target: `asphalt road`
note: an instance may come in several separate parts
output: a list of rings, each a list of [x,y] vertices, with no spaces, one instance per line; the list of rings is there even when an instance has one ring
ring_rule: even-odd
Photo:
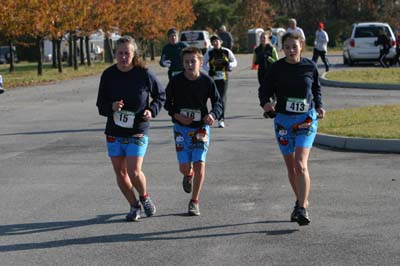
[[[250,55],[238,55],[239,67],[232,73],[228,95],[226,129],[213,128],[211,134],[212,141],[208,157],[206,179],[201,197],[201,217],[186,217],[189,196],[183,192],[173,144],[171,123],[164,110],[152,123],[149,146],[144,165],[144,171],[148,179],[148,190],[157,206],[157,214],[151,218],[144,218],[138,223],[128,223],[123,220],[129,208],[117,187],[111,165],[107,157],[103,132],[105,119],[98,115],[95,105],[99,76],[78,79],[50,85],[12,89],[0,95],[0,265],[8,266],[63,265],[298,265],[399,265],[400,261],[400,156],[395,154],[347,152],[315,147],[312,151],[309,165],[311,176],[310,213],[312,221],[309,226],[301,227],[288,221],[294,200],[287,178],[284,164],[273,136],[272,121],[264,119],[258,103],[256,73],[250,69]],[[325,87],[322,91],[327,112],[332,109],[398,102],[400,92]],[[167,83],[166,70],[153,65],[153,69],[163,83]]]

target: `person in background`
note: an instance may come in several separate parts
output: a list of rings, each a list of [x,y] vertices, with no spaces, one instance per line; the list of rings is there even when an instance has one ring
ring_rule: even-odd
[[[4,93],[3,84],[3,79],[1,74],[0,76],[0,94]]]
[[[214,81],[207,75],[200,71],[203,60],[203,55],[200,49],[193,47],[187,47],[182,52],[182,59],[185,71],[173,77],[169,82],[166,89],[167,100],[164,107],[172,118],[176,151],[179,164],[179,169],[183,176],[182,184],[183,190],[187,193],[192,193],[191,199],[188,206],[188,214],[192,216],[200,216],[199,200],[200,192],[205,178],[206,156],[209,148],[210,138],[210,127],[214,122],[222,113],[222,106],[220,97]],[[210,98],[211,102],[211,111],[208,110],[207,103]]]
[[[170,28],[167,33],[169,43],[163,47],[159,63],[163,67],[169,67],[168,74],[169,80],[173,76],[183,71],[183,66],[181,62],[180,54],[183,49],[189,46],[185,43],[178,41],[178,37],[179,31],[175,28]]]
[[[302,49],[304,48],[304,38],[297,32],[287,33],[282,37],[283,50],[285,57],[275,62],[272,66],[270,75],[268,75],[259,89],[259,98],[262,109],[267,113],[275,112],[276,116],[274,120],[275,135],[287,169],[289,180],[296,198],[295,206],[290,218],[291,221],[296,222],[300,225],[308,225],[311,221],[307,210],[310,187],[310,177],[308,169],[308,161],[310,153],[317,131],[318,123],[318,119],[322,119],[325,115],[322,102],[321,87],[319,81],[319,77],[318,70],[314,62],[301,56]]]
[[[233,49],[233,38],[230,32],[227,31],[226,26],[222,25],[217,33],[217,34],[222,41],[222,46],[231,50]]]
[[[326,57],[327,51],[327,47],[329,40],[328,34],[327,33],[324,29],[324,25],[323,21],[318,23],[318,28],[315,34],[315,38],[314,45],[312,61],[316,63],[317,63],[318,59],[318,57],[320,57],[324,64],[326,72],[330,71],[329,70],[329,63]]]
[[[301,28],[297,26],[297,22],[296,19],[292,18],[288,20],[288,24],[289,26],[286,31],[288,33],[294,32],[298,32],[300,34],[304,41],[305,43],[306,38],[304,32]]]
[[[225,127],[225,114],[227,98],[228,80],[228,72],[232,71],[233,68],[237,66],[237,61],[234,55],[231,50],[222,46],[223,42],[219,36],[212,36],[210,39],[213,47],[206,52],[204,56],[203,65],[204,70],[214,79],[216,85],[221,98],[222,98],[222,104],[223,108],[222,115],[218,119],[218,125],[221,129]]]
[[[266,76],[270,72],[271,64],[280,59],[276,49],[270,42],[270,36],[272,35],[271,31],[267,30],[260,34],[260,45],[254,49],[253,58],[253,64],[258,66],[258,70],[257,74],[259,83],[261,85]]]
[[[149,71],[140,58],[135,40],[129,36],[123,36],[117,41],[116,54],[117,63],[106,69],[101,76],[96,106],[100,115],[107,117],[105,131],[108,154],[111,160],[119,188],[130,205],[130,210],[126,217],[126,221],[139,221],[142,206],[147,217],[156,214],[156,207],[148,195],[146,181],[146,177],[142,171],[143,160],[148,146],[148,132],[150,120],[158,115],[165,101],[166,96],[164,88],[156,78],[153,73]],[[139,200],[135,197],[135,189],[139,195]]]
[[[395,65],[397,63],[399,67],[400,65],[400,31],[397,31],[396,44],[396,54],[394,62]]]
[[[383,68],[389,68],[389,64],[385,62],[387,54],[389,53],[391,45],[391,41],[383,29],[382,28],[379,32],[379,34],[376,41],[375,40],[375,45],[380,47],[380,54],[378,59],[380,64]]]

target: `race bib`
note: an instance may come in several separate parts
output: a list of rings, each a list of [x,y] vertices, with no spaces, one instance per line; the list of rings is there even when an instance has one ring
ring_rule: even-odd
[[[309,108],[309,104],[308,104],[306,99],[296,98],[288,98],[286,104],[286,111],[297,113],[303,113],[308,112]]]
[[[200,110],[190,109],[181,109],[181,114],[188,117],[192,119],[192,120],[197,122],[201,120],[201,112]]]
[[[215,73],[214,80],[221,80],[225,79],[225,72],[223,71],[216,71]]]
[[[122,110],[120,111],[114,112],[113,116],[114,122],[117,125],[124,128],[133,128],[134,122],[135,117],[136,113],[131,111]]]

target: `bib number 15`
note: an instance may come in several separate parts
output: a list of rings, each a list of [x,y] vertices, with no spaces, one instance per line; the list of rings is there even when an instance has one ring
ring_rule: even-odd
[[[134,121],[135,117],[135,113],[133,112],[122,110],[121,111],[115,112],[114,112],[113,116],[114,122],[115,124],[121,127],[128,128],[133,128]]]

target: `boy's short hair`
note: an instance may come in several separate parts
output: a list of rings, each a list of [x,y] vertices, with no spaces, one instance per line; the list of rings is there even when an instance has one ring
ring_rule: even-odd
[[[167,31],[167,35],[168,37],[173,34],[178,34],[178,30],[175,28],[171,28]]]
[[[182,60],[184,56],[186,54],[194,54],[196,55],[198,59],[203,59],[203,55],[201,50],[199,48],[190,46],[191,47],[188,47],[184,48],[181,52],[181,56]]]

